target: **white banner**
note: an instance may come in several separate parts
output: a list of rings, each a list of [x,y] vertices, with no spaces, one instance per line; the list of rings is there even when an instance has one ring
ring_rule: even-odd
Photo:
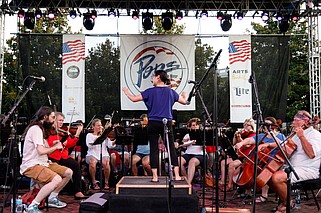
[[[195,40],[193,35],[120,35],[120,73],[121,87],[127,87],[133,95],[137,95],[144,90],[153,86],[151,76],[155,70],[165,70],[172,81],[170,87],[180,94],[184,91],[188,94],[192,88],[193,84],[188,84],[188,80],[195,80],[195,71],[194,67],[195,61]],[[133,103],[121,92],[121,110],[147,110],[143,101],[139,102]],[[195,98],[193,98],[190,105],[185,106],[177,103],[176,102],[173,109],[182,110],[195,110]]]
[[[65,122],[72,122],[77,120],[81,120],[85,122],[85,63],[85,36],[77,34],[73,35],[63,35],[63,43],[62,66],[62,111],[65,116]]]
[[[246,118],[252,118],[252,94],[251,83],[249,83],[249,79],[251,74],[251,39],[250,35],[239,35],[235,36],[229,36],[229,71],[230,93],[230,119],[231,123],[243,123]]]

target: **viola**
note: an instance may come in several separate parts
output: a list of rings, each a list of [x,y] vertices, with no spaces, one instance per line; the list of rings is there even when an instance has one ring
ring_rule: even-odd
[[[237,153],[238,157],[243,158],[246,156],[249,156],[251,152],[252,152],[255,147],[255,146],[251,145],[253,146],[247,147],[241,147],[238,151],[237,149]],[[253,137],[255,134],[256,133],[252,130],[249,131],[245,129],[243,129],[238,133],[236,134],[240,134],[241,138],[244,139],[249,137]]]

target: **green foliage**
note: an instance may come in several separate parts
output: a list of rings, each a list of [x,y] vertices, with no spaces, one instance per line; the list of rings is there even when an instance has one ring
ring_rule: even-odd
[[[289,46],[290,48],[290,57],[288,87],[287,107],[286,116],[286,120],[288,121],[292,120],[293,115],[299,110],[305,110],[309,111],[309,83],[308,56],[308,50],[307,27],[307,22],[299,22],[297,23],[291,23],[289,30],[285,34],[290,36]],[[279,32],[277,22],[270,21],[270,22],[263,26],[252,22],[253,29],[257,31],[257,34],[277,34],[281,32]]]

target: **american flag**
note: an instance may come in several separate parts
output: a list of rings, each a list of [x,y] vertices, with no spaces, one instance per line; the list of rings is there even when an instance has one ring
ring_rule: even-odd
[[[83,41],[79,40],[71,40],[63,43],[62,52],[63,50],[62,59],[62,64],[65,64],[69,62],[78,62],[81,60],[85,60],[85,44]]]
[[[229,44],[229,58],[230,64],[232,64],[236,62],[244,62],[247,60],[251,60],[251,47],[250,43],[246,40],[241,40],[239,41],[234,41]]]

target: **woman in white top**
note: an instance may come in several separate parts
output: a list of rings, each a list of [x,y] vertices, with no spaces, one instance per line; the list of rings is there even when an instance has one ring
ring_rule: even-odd
[[[103,127],[100,119],[94,119],[92,123],[92,125],[94,132],[92,133],[88,133],[86,137],[86,144],[88,148],[87,154],[86,157],[86,163],[89,164],[89,171],[92,181],[92,188],[95,189],[99,189],[99,187],[96,180],[96,166],[99,161],[100,163],[100,155],[102,152],[102,164],[104,173],[105,181],[104,189],[109,189],[108,181],[110,173],[110,157],[108,152],[107,147],[113,147],[115,146],[115,142],[110,140],[109,138],[106,138],[100,146],[100,144],[94,145],[93,144],[103,131]],[[109,126],[105,126],[106,129]],[[110,125],[110,123],[107,124]]]
[[[196,144],[196,140],[190,140],[190,138],[189,134],[186,134],[183,139],[184,144],[179,147],[187,147],[185,154],[180,157],[179,156],[178,162],[181,162],[181,171],[182,175],[186,176],[186,169],[185,167],[187,163],[188,165],[188,172],[187,176],[188,182],[190,185],[192,181],[195,173],[195,168],[199,165],[203,164],[203,150],[202,145],[198,145]],[[195,130],[199,129],[200,128],[199,121],[201,119],[195,118],[193,118],[188,121],[187,125],[188,129]]]

